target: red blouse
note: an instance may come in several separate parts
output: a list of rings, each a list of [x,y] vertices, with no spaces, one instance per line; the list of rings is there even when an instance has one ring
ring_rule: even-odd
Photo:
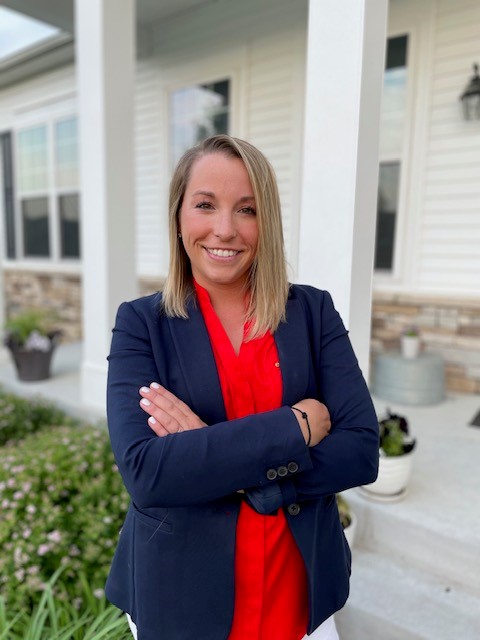
[[[283,510],[279,509],[275,515],[262,516],[242,501],[237,526],[235,561],[235,602],[233,624],[228,640],[300,640],[305,635],[308,621],[308,602],[306,573],[303,561],[289,528]],[[242,343],[238,356],[213,308],[207,291],[195,283],[197,295],[212,345],[228,419],[238,418],[251,414],[275,409],[281,407],[282,391],[282,379],[276,346],[272,334],[268,333],[257,339]]]

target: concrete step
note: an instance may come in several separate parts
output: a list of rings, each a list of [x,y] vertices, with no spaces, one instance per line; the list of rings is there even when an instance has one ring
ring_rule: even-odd
[[[345,608],[336,615],[337,626],[341,640],[480,640],[480,597],[458,584],[443,580],[417,569],[369,551],[355,548],[350,597]]]
[[[432,519],[432,514],[425,513],[429,506],[428,500],[422,509],[414,509],[415,500],[410,500],[411,495],[407,495],[402,502],[390,504],[372,502],[361,495],[355,489],[345,494],[358,519],[355,546],[393,560],[402,565],[415,567],[441,579],[445,584],[454,583],[460,584],[480,598],[480,579],[479,575],[480,559],[480,528],[460,527],[451,529]],[[473,503],[469,508],[478,511]]]

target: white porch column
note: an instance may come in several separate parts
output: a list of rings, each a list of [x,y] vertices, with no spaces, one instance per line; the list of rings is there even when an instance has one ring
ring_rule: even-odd
[[[79,102],[82,234],[84,351],[82,369],[82,398],[85,403],[100,408],[105,407],[106,362],[116,310],[120,302],[136,296],[136,283],[134,249],[134,196],[133,117],[135,48],[135,0],[75,0],[77,86]]]
[[[383,78],[388,0],[310,0],[309,7],[303,171],[298,280],[330,291],[347,327],[364,375],[368,379],[371,308],[371,286],[373,266],[378,172],[378,148],[381,90]]]

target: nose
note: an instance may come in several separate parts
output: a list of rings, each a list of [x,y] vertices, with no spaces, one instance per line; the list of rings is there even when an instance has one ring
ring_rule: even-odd
[[[236,225],[234,215],[233,213],[226,211],[220,211],[216,214],[214,228],[213,230],[216,237],[224,241],[230,240],[237,235]]]

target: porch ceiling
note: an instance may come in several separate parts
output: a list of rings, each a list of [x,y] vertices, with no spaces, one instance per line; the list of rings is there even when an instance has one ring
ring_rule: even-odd
[[[74,0],[3,0],[3,5],[11,9],[50,24],[58,27],[70,33],[74,31]],[[144,26],[169,17],[173,15],[187,11],[201,5],[208,4],[217,0],[137,0],[136,4],[137,14],[137,20],[140,25]]]
[[[25,50],[0,62],[0,89],[14,83],[65,64],[71,64],[74,59],[74,0],[2,0],[3,6],[61,29],[64,33]],[[210,4],[219,0],[136,0],[137,33],[149,29],[156,24],[175,15],[187,12],[203,5]],[[148,42],[148,38],[137,37],[137,54],[141,56],[141,42]]]

